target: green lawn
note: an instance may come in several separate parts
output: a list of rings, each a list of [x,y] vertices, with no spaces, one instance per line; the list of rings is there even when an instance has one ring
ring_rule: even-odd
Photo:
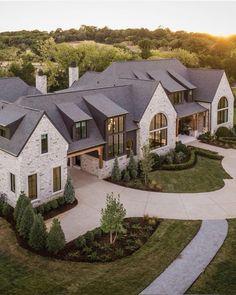
[[[193,168],[179,171],[165,171],[161,170],[152,172],[150,175],[150,180],[156,180],[157,183],[161,185],[163,192],[177,192],[181,193],[192,192],[204,192],[217,190],[223,187],[224,183],[223,179],[227,179],[231,177],[226,173],[221,164],[221,161],[198,156],[198,159],[196,164]]]
[[[222,247],[216,256],[206,270],[186,293],[190,294],[236,294],[236,219],[233,220],[229,220],[229,230],[228,235]]]
[[[1,295],[11,294],[20,295],[46,295],[72,294],[89,295],[105,295],[109,294],[116,295],[136,295],[143,289],[171,263],[194,236],[197,232],[200,225],[200,221],[181,221],[167,220],[163,221],[151,238],[142,248],[131,256],[111,263],[101,264],[96,264],[68,262],[52,260],[38,256],[19,247],[16,241],[14,233],[10,228],[7,222],[0,218],[0,292]]]

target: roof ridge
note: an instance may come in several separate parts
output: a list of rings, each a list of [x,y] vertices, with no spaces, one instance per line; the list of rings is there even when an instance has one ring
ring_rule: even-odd
[[[208,71],[206,70],[213,71],[220,71],[225,72],[225,70],[223,69],[218,69],[206,68],[202,67],[204,68],[188,68],[186,69],[193,70],[199,70]]]
[[[150,62],[161,61],[172,60],[176,60],[181,63],[177,58],[156,58],[158,59],[154,59],[146,60],[144,59],[134,60],[120,61],[116,61],[111,64],[111,65],[114,64],[125,63],[140,62]]]
[[[5,100],[0,100],[0,103],[5,103],[3,104],[11,105],[21,108],[31,110],[37,112],[43,112],[45,111],[41,110],[25,106],[25,105],[18,104],[14,102],[4,101]]]

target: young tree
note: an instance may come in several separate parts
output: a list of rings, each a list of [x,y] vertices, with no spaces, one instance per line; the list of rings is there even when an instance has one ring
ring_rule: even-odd
[[[130,153],[130,158],[129,163],[127,168],[129,172],[131,178],[134,179],[137,177],[138,173],[137,168],[137,164],[134,158],[134,154],[132,149]]]
[[[37,214],[39,215],[35,215],[33,224],[32,225],[29,235],[29,244],[33,249],[37,250],[41,250],[45,248],[46,247],[46,243],[47,233],[45,224],[43,218],[41,214]]]
[[[120,181],[121,179],[121,172],[119,167],[118,158],[116,157],[114,161],[113,167],[112,171],[111,178],[113,181]]]
[[[19,233],[24,239],[28,239],[29,237],[30,230],[34,221],[35,215],[31,204],[29,204],[25,209],[23,212],[22,217],[20,223],[19,229]]]
[[[68,177],[64,190],[64,196],[66,203],[68,203],[72,204],[74,202],[75,198],[75,191],[70,178]]]
[[[14,211],[14,218],[16,223],[16,227],[18,231],[20,227],[20,225],[21,219],[24,211],[26,207],[30,204],[30,199],[26,196],[24,192],[22,192],[19,197]]]
[[[145,39],[140,40],[138,44],[141,50],[141,57],[144,59],[148,59],[151,55],[152,41],[149,39],[145,38]]]
[[[140,167],[141,170],[143,175],[145,184],[147,185],[148,181],[149,174],[152,170],[153,164],[154,164],[152,155],[150,154],[150,150],[148,145],[144,145],[142,149],[143,157],[140,163],[141,164]]]
[[[123,205],[120,201],[120,197],[118,194],[118,199],[114,197],[113,193],[109,194],[107,194],[106,203],[106,208],[101,210],[101,229],[106,233],[110,233],[110,244],[111,244],[115,243],[117,236],[118,233],[124,232],[123,221],[124,218],[126,214],[126,210]],[[115,234],[114,238],[113,239],[113,234]]]
[[[65,244],[66,244],[65,237],[64,233],[61,227],[60,223],[57,219],[53,219],[53,221],[52,225],[48,234],[47,241],[47,247],[48,251],[55,254],[57,253],[64,248]]]

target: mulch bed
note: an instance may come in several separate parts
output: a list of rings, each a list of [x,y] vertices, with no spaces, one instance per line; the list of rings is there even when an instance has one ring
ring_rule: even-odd
[[[78,201],[76,198],[75,201],[71,204],[64,204],[55,209],[53,209],[48,212],[43,213],[43,216],[44,220],[47,220],[56,216],[69,210],[73,208],[78,205]]]
[[[138,177],[137,180],[140,180],[139,184],[138,182],[137,184],[128,182],[129,183],[122,181],[118,181],[120,182],[113,181],[110,177],[105,179],[104,180],[117,185],[121,186],[138,190],[148,191],[155,192],[162,192],[162,189],[160,188],[156,189],[158,188],[152,188],[148,185],[145,185],[142,181],[142,184],[140,187],[140,183],[141,181]]]

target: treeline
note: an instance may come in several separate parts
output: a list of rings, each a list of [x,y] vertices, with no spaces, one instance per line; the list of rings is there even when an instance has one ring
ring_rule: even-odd
[[[74,56],[77,56],[77,61],[81,66],[82,73],[87,70],[95,70],[102,71],[111,61],[144,58],[177,57],[187,66],[216,68],[225,69],[231,83],[236,83],[236,35],[227,38],[219,37],[201,33],[189,33],[182,31],[173,32],[167,28],[158,28],[152,31],[144,28],[138,29],[131,29],[113,30],[106,27],[102,28],[98,28],[93,26],[82,26],[78,29],[73,29],[65,30],[59,29],[50,32],[38,31],[39,30],[29,31],[7,32],[0,33],[0,62],[3,61],[42,62],[50,62],[65,63],[58,58],[57,51],[69,50],[62,43],[68,42],[89,41],[111,45],[113,45],[108,47],[95,45],[91,44],[86,47],[74,47],[68,51]],[[49,52],[47,55],[42,49],[46,45]],[[53,88],[57,89],[59,82],[54,84]],[[71,59],[66,53],[67,61]],[[106,54],[101,54],[103,50]],[[50,42],[53,43],[50,48]],[[99,64],[93,64],[94,61]]]

